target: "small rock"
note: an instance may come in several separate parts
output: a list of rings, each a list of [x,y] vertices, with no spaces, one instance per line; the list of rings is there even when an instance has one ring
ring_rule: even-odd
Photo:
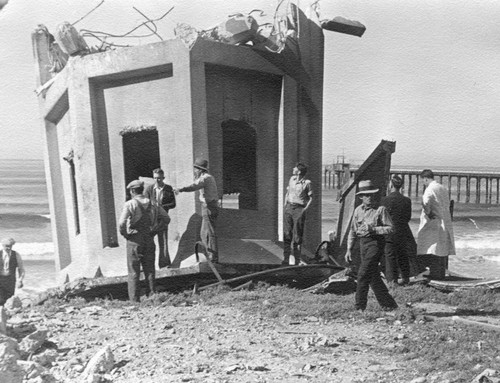
[[[22,368],[17,364],[19,357],[19,351],[17,342],[13,339],[4,335],[0,335],[0,382],[21,383],[23,379],[24,372]]]
[[[21,299],[17,296],[14,295],[6,301],[4,306],[7,310],[11,312],[15,311],[19,311],[20,310],[17,310],[22,308],[22,303]]]
[[[24,376],[25,379],[33,379],[41,375],[45,370],[41,365],[33,361],[28,361],[18,360],[17,363],[23,370],[25,375]]]
[[[228,374],[234,373],[236,371],[240,369],[242,369],[242,367],[238,364],[234,365],[232,365],[226,368],[225,371]]]
[[[396,338],[398,340],[402,340],[406,338],[406,334],[403,334],[401,333],[397,335]]]
[[[306,321],[311,322],[319,322],[319,318],[318,318],[314,316],[309,316],[305,318]]]
[[[88,363],[83,374],[85,378],[86,377],[90,377],[96,373],[106,373],[112,370],[114,363],[114,357],[110,346],[108,345],[97,352],[91,359]]]
[[[32,358],[33,361],[36,362],[45,367],[50,367],[56,360],[59,355],[56,350],[52,349],[48,349],[38,354],[34,355]]]
[[[414,379],[409,383],[426,383],[427,381],[426,377],[419,377]]]
[[[263,365],[246,365],[247,369],[253,371],[269,371],[270,369]]]
[[[89,307],[84,307],[80,309],[80,311],[89,315],[99,315],[101,311],[105,310],[102,307],[98,306],[87,306]]]
[[[494,377],[497,373],[497,371],[492,369],[486,369],[482,372],[472,380],[472,383],[483,383],[483,381],[490,383],[487,381],[490,380],[492,379],[490,379],[487,380],[482,378],[487,378]]]
[[[399,320],[397,320],[392,323],[396,326],[401,326],[402,324],[403,323]]]
[[[457,381],[457,377],[458,378],[460,374],[458,371],[455,371],[451,370],[453,371],[448,371],[443,374],[442,377],[443,380],[448,380],[451,382]]]
[[[28,355],[37,351],[47,339],[48,334],[48,330],[37,330],[23,338],[19,345],[19,348],[22,354]]]
[[[82,373],[80,372],[84,371],[84,366],[81,364],[74,364],[72,367],[73,370],[79,373]]]

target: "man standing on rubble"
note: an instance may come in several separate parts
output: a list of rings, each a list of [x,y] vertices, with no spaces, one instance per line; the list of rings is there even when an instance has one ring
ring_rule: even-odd
[[[199,197],[202,209],[202,223],[200,233],[201,240],[206,248],[208,255],[213,263],[218,263],[218,249],[216,231],[216,222],[218,215],[218,204],[219,197],[216,182],[214,177],[208,173],[208,161],[203,159],[197,159],[194,164],[194,182],[188,186],[180,188],[174,188],[175,195],[181,192],[193,192],[199,189],[200,193]]]
[[[410,249],[415,247],[415,241],[409,225],[411,219],[412,209],[411,199],[403,195],[400,191],[403,185],[403,179],[395,174],[391,179],[391,193],[382,200],[382,204],[387,208],[393,222],[393,232],[387,235],[385,247],[385,275],[388,283],[398,283],[398,267],[401,272],[402,280],[401,284],[406,286],[409,282],[410,274]]]
[[[449,191],[442,185],[434,180],[434,173],[429,169],[424,169],[420,175],[426,188],[422,197],[422,210],[417,237],[417,253],[423,261],[421,265],[430,267],[430,272],[429,277],[435,279],[444,279],[448,261],[448,255],[456,255],[452,220],[450,212],[450,206]]]
[[[359,182],[357,195],[361,198],[362,204],[355,209],[348,238],[347,249],[345,256],[346,262],[351,262],[352,258],[351,253],[356,239],[360,239],[360,247],[361,263],[357,275],[357,286],[355,300],[355,308],[358,310],[365,310],[367,305],[367,299],[369,288],[371,287],[380,306],[385,310],[392,310],[397,309],[398,305],[390,294],[380,275],[379,268],[379,264],[381,257],[384,253],[385,241],[385,235],[392,233],[393,228],[393,224],[387,209],[383,206],[377,206],[375,198],[379,190],[375,188],[370,180],[365,180]]]
[[[172,209],[176,207],[175,195],[172,187],[164,182],[164,172],[161,168],[153,169],[153,176],[155,183],[150,185],[145,189],[144,196],[160,206],[168,213],[170,209]],[[160,227],[157,234],[159,251],[159,258],[158,262],[160,268],[171,266],[171,262],[168,247],[168,223],[161,227]]]
[[[283,252],[284,258],[281,265],[289,265],[289,261],[292,245],[295,265],[299,265],[301,258],[301,248],[303,240],[303,236],[306,217],[306,212],[311,204],[313,192],[312,193],[311,181],[305,178],[307,171],[307,166],[302,163],[298,163],[293,169],[293,174],[289,182],[284,200],[284,214],[283,237],[284,245]]]
[[[154,240],[155,228],[162,219],[167,225],[170,220],[168,214],[162,207],[152,203],[150,200],[143,195],[144,185],[143,181],[138,180],[134,180],[127,185],[127,189],[130,191],[131,199],[125,203],[124,207],[119,220],[119,226],[120,234],[127,239],[128,292],[129,299],[138,303],[140,295],[139,279],[141,266],[143,271],[146,282],[146,295],[155,292],[155,245]]]

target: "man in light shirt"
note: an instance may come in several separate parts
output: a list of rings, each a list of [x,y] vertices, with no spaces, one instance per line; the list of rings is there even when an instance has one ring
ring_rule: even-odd
[[[2,250],[0,250],[0,306],[3,306],[8,299],[14,295],[16,286],[19,288],[23,288],[23,281],[25,274],[25,270],[21,256],[15,251],[11,249],[15,243],[14,238],[6,238],[1,241],[2,246]],[[19,278],[16,284],[16,269],[17,269]]]
[[[299,265],[301,257],[301,248],[303,240],[303,236],[306,217],[306,212],[311,204],[313,192],[312,193],[311,181],[305,178],[307,171],[307,166],[301,163],[298,163],[293,169],[293,174],[289,181],[284,201],[284,222],[283,229],[284,245],[283,252],[284,258],[281,265],[288,266],[291,253],[293,246],[294,265]]]
[[[217,187],[214,177],[208,173],[208,160],[197,159],[194,164],[194,182],[188,186],[180,188],[174,188],[174,193],[200,191],[200,198],[202,210],[202,223],[200,233],[201,240],[205,246],[211,261],[217,264],[218,260],[218,251],[216,231],[216,222],[218,215],[218,199],[219,199]]]
[[[164,182],[164,172],[161,168],[153,169],[153,176],[155,183],[148,186],[144,192],[144,196],[160,206],[168,213],[170,209],[172,209],[176,207],[175,195],[172,187]],[[159,251],[159,268],[168,267],[171,263],[168,247],[168,223],[162,227],[160,227],[157,234]]]
[[[379,268],[379,263],[381,258],[384,253],[385,243],[385,236],[393,232],[393,223],[389,214],[385,206],[379,206],[375,198],[380,189],[374,187],[370,180],[363,180],[359,182],[357,195],[363,202],[355,210],[352,218],[350,231],[348,236],[347,251],[345,255],[345,259],[349,264],[352,260],[352,252],[355,240],[359,240],[361,261],[357,275],[357,288],[355,298],[355,308],[362,311],[366,309],[369,289],[371,287],[380,306],[385,310],[392,310],[397,309],[398,305],[390,294],[387,287],[381,279]]]

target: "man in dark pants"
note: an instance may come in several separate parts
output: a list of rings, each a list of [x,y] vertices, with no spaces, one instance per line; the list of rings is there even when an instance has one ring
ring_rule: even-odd
[[[127,240],[128,291],[129,299],[138,302],[140,294],[139,280],[141,265],[146,281],[146,295],[155,292],[155,248],[153,227],[158,220],[164,220],[167,224],[170,219],[167,213],[162,207],[155,205],[147,198],[142,195],[144,187],[144,182],[136,180],[129,183],[126,188],[130,190],[131,199],[125,203],[124,207],[119,220],[119,226],[120,234],[124,236]]]
[[[312,194],[311,181],[305,178],[307,171],[307,166],[299,162],[293,169],[293,174],[289,182],[286,195],[284,201],[284,223],[283,228],[284,246],[283,250],[284,258],[281,265],[289,265],[289,260],[291,253],[292,243],[293,245],[293,253],[295,265],[300,264],[304,228],[306,217],[306,212],[312,201]]]
[[[357,275],[357,287],[355,301],[355,308],[358,310],[365,310],[367,303],[367,297],[370,285],[374,292],[377,300],[381,307],[385,310],[392,310],[398,307],[381,278],[379,270],[379,262],[384,252],[385,242],[384,236],[392,232],[392,222],[388,212],[384,206],[377,207],[374,196],[380,190],[374,188],[371,181],[359,181],[358,194],[362,200],[362,204],[355,209],[348,238],[347,251],[345,257],[347,262],[352,262],[351,252],[357,237],[360,241],[360,247],[361,263]]]
[[[200,233],[201,240],[205,246],[211,261],[217,264],[218,260],[218,249],[216,231],[216,222],[218,215],[218,200],[219,198],[215,178],[208,173],[208,160],[197,159],[194,164],[194,183],[188,186],[180,188],[174,188],[174,192],[177,194],[181,192],[192,192],[200,189],[200,198],[202,210],[202,223]]]
[[[415,246],[414,239],[409,224],[412,212],[411,207],[411,199],[402,195],[400,191],[403,185],[403,181],[400,176],[394,175],[391,179],[391,193],[382,200],[382,205],[386,207],[391,217],[393,224],[393,232],[387,235],[385,247],[385,275],[388,283],[398,283],[398,265],[401,272],[402,280],[401,285],[409,284],[410,272],[409,253],[411,245]],[[413,244],[409,243],[413,240]]]
[[[155,183],[148,186],[144,192],[144,196],[160,206],[168,213],[170,209],[176,208],[175,194],[171,186],[163,182],[164,178],[164,172],[161,168],[153,169],[153,176]],[[168,247],[168,223],[158,230],[157,234],[159,251],[159,268],[168,267],[171,263]]]

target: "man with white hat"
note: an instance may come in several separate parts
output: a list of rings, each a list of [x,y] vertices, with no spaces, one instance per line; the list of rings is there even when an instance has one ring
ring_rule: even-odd
[[[216,182],[214,177],[208,173],[208,161],[203,159],[197,159],[194,164],[194,182],[188,186],[180,188],[174,188],[174,193],[200,191],[199,197],[202,209],[202,224],[200,232],[201,240],[205,246],[211,261],[217,264],[218,260],[218,249],[216,231],[216,222],[218,215],[218,201],[219,197]]]
[[[398,307],[398,305],[390,294],[380,275],[379,266],[380,259],[384,253],[385,241],[385,235],[390,234],[393,229],[393,224],[389,214],[384,206],[377,206],[375,199],[376,194],[380,190],[373,186],[371,180],[365,180],[359,182],[357,195],[361,198],[362,204],[355,209],[352,219],[351,227],[348,238],[347,249],[345,257],[347,262],[351,262],[352,258],[351,253],[356,239],[360,239],[360,247],[361,263],[357,275],[357,287],[355,299],[355,308],[358,310],[366,310],[369,287],[373,290],[377,300],[384,310],[392,310]]]
[[[144,185],[143,181],[138,180],[134,180],[127,185],[127,189],[130,191],[131,199],[125,203],[124,207],[119,220],[119,226],[120,234],[124,236],[127,240],[128,291],[129,299],[138,302],[140,294],[139,280],[141,265],[146,282],[146,295],[155,292],[155,258],[154,227],[158,224],[159,220],[164,220],[167,224],[170,220],[168,214],[161,206],[155,205],[147,198],[143,196]]]

